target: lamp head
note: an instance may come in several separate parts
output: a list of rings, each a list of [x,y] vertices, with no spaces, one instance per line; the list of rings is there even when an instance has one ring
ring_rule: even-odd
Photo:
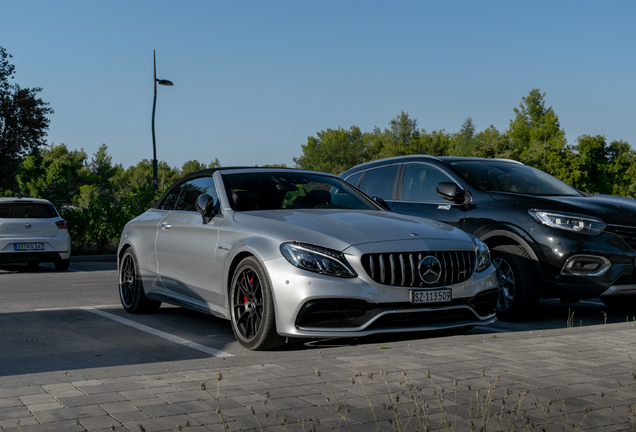
[[[174,85],[171,81],[163,79],[156,79],[156,82],[161,85],[168,86],[172,86]]]

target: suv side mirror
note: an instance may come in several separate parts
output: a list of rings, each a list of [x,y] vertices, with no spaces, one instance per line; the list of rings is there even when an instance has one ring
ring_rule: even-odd
[[[201,194],[197,199],[196,206],[197,210],[201,215],[203,220],[203,224],[208,224],[217,212],[217,207],[215,202],[213,198],[208,194]]]
[[[375,196],[373,196],[372,199],[381,206],[388,211],[391,211],[391,208],[385,200],[379,197]]]
[[[442,182],[437,185],[437,195],[447,200],[452,201],[459,204],[460,203],[464,204],[466,201],[467,195],[463,189],[459,188],[457,184],[452,182]]]

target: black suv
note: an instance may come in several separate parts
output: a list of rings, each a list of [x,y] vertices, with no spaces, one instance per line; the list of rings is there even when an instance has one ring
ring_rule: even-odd
[[[365,163],[344,172],[340,176],[395,212],[438,220],[462,229],[478,237],[489,246],[494,264],[498,269],[500,292],[497,304],[499,318],[510,320],[528,318],[541,298],[559,298],[565,302],[577,302],[581,299],[600,298],[609,308],[636,308],[636,201],[626,198],[582,192],[541,171],[511,160],[412,155],[391,158]]]

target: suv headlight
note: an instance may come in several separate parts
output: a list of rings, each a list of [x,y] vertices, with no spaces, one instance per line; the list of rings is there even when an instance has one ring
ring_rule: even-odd
[[[286,259],[293,265],[302,269],[322,274],[333,276],[349,278],[357,277],[357,275],[349,265],[342,253],[337,251],[308,244],[300,243],[282,243],[280,247],[281,252]]]
[[[491,259],[489,249],[487,245],[476,237],[473,238],[475,246],[476,258],[477,258],[475,270],[476,272],[480,272],[488,268],[491,263]]]
[[[603,221],[597,218],[588,216],[560,212],[556,212],[532,209],[529,209],[528,212],[530,216],[538,222],[551,227],[580,233],[594,235],[599,234],[605,229],[606,225]]]

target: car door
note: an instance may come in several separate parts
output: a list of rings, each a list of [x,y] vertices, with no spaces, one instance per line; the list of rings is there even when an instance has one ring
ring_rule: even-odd
[[[212,177],[201,177],[186,182],[181,188],[179,195],[174,204],[174,209],[162,220],[157,229],[156,248],[159,276],[165,288],[178,294],[189,297],[195,300],[216,304],[223,304],[224,298],[220,298],[214,280],[216,247],[218,239],[218,230],[213,219],[209,224],[204,224],[201,216],[196,209],[196,201],[199,195],[206,193],[211,195],[217,202],[218,198]]]
[[[460,204],[456,204],[441,197],[437,193],[437,185],[442,182],[455,182],[450,176],[439,168],[431,164],[425,163],[410,163],[404,165],[400,181],[397,188],[397,198],[391,207],[393,212],[417,216],[444,222],[462,229],[465,214],[464,210]]]
[[[364,174],[358,188],[370,197],[382,198],[391,208],[393,206],[398,180],[398,176],[401,164],[390,165],[368,170]],[[353,182],[352,176],[346,181]]]

